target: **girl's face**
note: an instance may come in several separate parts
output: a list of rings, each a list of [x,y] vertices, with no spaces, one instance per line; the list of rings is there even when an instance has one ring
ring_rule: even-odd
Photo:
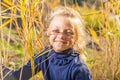
[[[60,52],[72,47],[73,47],[73,45],[75,42],[75,32],[73,27],[70,23],[69,19],[67,17],[61,16],[55,16],[50,23],[48,31],[48,34],[50,43],[55,51],[58,52]]]

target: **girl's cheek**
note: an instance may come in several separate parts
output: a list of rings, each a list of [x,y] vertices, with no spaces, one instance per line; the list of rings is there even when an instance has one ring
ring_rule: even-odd
[[[50,43],[52,43],[54,41],[55,37],[54,35],[50,35],[49,38]]]
[[[49,37],[50,39],[54,39],[56,37],[54,35],[50,35]]]

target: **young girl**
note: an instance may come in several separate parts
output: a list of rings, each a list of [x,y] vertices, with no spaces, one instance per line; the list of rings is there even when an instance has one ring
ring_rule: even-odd
[[[42,70],[42,72],[44,76],[44,80],[92,80],[92,78],[89,70],[85,62],[81,59],[80,55],[85,45],[86,38],[85,33],[83,29],[83,22],[81,17],[78,12],[71,8],[67,7],[59,7],[52,11],[47,23],[48,28],[47,33],[50,44],[50,47],[44,48],[46,49],[42,51],[41,54],[38,54],[33,57],[34,59],[34,66],[35,74]],[[4,74],[10,74],[6,76],[5,75],[5,80],[27,80],[31,78],[32,77],[32,73],[31,62],[29,61],[28,63],[18,70],[7,73],[7,70],[10,71],[7,69],[4,69]],[[80,51],[79,53],[77,50],[78,48]]]

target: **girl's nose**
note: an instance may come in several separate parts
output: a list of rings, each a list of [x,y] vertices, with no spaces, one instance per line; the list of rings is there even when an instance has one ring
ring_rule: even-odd
[[[63,39],[65,39],[66,35],[62,32],[61,32],[56,36]]]

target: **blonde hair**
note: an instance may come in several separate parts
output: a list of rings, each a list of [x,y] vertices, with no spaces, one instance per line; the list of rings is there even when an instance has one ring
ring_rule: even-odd
[[[86,33],[85,33],[83,20],[79,13],[75,10],[73,8],[60,6],[56,8],[51,12],[51,13],[48,19],[48,23],[47,21],[48,24],[47,25],[48,27],[50,23],[54,17],[60,15],[60,16],[64,16],[68,18],[69,18],[71,24],[74,28],[76,37],[75,45],[74,43],[73,48],[79,50],[79,51],[83,51],[84,47],[85,48],[87,40]]]

